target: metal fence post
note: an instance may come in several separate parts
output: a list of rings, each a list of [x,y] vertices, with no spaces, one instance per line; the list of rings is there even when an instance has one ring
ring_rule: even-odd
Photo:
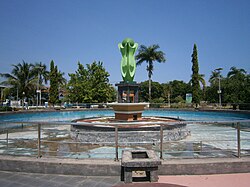
[[[115,161],[119,161],[118,154],[118,128],[116,125],[115,130],[115,152],[116,156],[115,157]]]
[[[9,137],[8,128],[6,132],[6,138],[7,148],[8,150],[8,143]]]
[[[38,153],[37,157],[40,158],[41,156],[40,150],[41,146],[41,124],[38,124],[38,137],[37,148],[38,150],[37,155]]]
[[[238,121],[237,126],[237,151],[238,155],[237,155],[239,159],[241,156],[241,145],[240,130],[240,124]]]
[[[163,127],[164,126],[160,125],[160,159],[163,159]]]

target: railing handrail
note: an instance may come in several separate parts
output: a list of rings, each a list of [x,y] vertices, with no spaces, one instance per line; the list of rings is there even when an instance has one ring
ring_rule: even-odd
[[[78,126],[82,125],[89,126],[103,125],[111,127],[115,129],[115,141],[113,142],[115,146],[115,159],[118,160],[118,149],[119,145],[118,138],[118,129],[126,128],[127,126],[136,125],[134,128],[140,128],[141,126],[150,125],[157,125],[161,128],[157,131],[160,132],[160,158],[163,158],[163,126],[169,125],[188,124],[235,124],[234,128],[236,128],[237,132],[236,136],[237,140],[237,157],[241,158],[241,137],[240,133],[241,129],[241,124],[244,123],[250,123],[250,120],[246,119],[245,119],[240,120],[220,121],[204,120],[200,120],[194,121],[196,120],[186,121],[178,121],[174,122],[169,121],[159,122],[128,122],[122,123],[122,124],[118,122],[114,123],[115,122],[108,123],[100,122],[96,123],[84,122],[68,122],[62,121],[64,122],[56,121],[49,122],[41,121],[1,121],[0,124],[28,124],[37,125],[37,157],[41,157],[41,126],[44,125],[73,125]],[[7,131],[6,139],[8,147],[8,143],[9,139],[8,136],[8,129]]]
[[[84,125],[89,126],[104,125],[106,126],[122,128],[124,126],[128,126],[135,125],[139,126],[152,125],[168,125],[187,124],[229,124],[246,123],[250,123],[250,120],[233,120],[227,121],[221,120],[221,121],[201,120],[190,120],[192,121],[187,121],[165,122],[112,122],[108,123],[102,122],[96,122],[92,123],[88,122],[75,122],[55,121],[48,122],[42,121],[0,121],[0,124],[32,124],[37,125],[35,124],[46,125],[52,125],[50,124],[57,125],[70,125],[79,126]]]

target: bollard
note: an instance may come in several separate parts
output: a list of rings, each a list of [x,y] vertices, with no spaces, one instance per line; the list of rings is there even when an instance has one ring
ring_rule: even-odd
[[[160,159],[163,159],[163,127],[161,124],[160,129]]]

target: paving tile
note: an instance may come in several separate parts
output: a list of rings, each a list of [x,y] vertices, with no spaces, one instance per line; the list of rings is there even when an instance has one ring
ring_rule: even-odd
[[[59,175],[54,177],[50,180],[53,181],[60,183],[67,183],[67,181],[68,181],[73,178],[70,176],[64,175],[66,176]]]
[[[0,179],[12,177],[13,174],[9,172],[1,171],[0,174]]]
[[[41,177],[37,176],[37,177],[43,180],[51,180],[56,177],[56,175],[48,174],[45,174],[41,175],[39,176]]]
[[[49,181],[44,181],[41,183],[36,185],[36,184],[33,186],[42,187],[59,187],[61,184],[55,182]]]
[[[0,181],[0,186],[4,187],[8,187],[6,186],[10,185],[10,182],[1,178]]]
[[[78,187],[95,187],[98,183],[99,185],[99,183],[93,180],[89,179],[86,180],[82,183],[79,184]]]
[[[74,177],[73,177],[65,183],[65,184],[73,186],[76,186],[82,183],[86,180],[88,180],[88,178],[83,176],[76,176]]]
[[[5,186],[6,187],[31,187],[20,183],[14,182],[12,182]],[[2,184],[1,183],[1,185],[2,185]]]
[[[120,182],[120,177],[107,177],[102,181],[105,183],[114,184]]]
[[[120,177],[110,176],[86,176],[64,175],[44,174],[32,173],[10,172],[8,172],[0,171],[0,187],[35,187],[33,186],[40,187],[71,187],[75,186],[84,187],[107,187],[112,186],[120,182]]]
[[[18,183],[23,184],[24,183],[25,185],[26,181],[30,180],[30,177],[29,176],[25,176],[16,174],[14,175],[13,176],[8,178],[8,180],[17,182]]]

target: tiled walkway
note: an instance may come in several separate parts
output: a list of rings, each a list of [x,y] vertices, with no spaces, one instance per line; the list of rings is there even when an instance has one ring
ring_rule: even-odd
[[[30,173],[12,172],[0,171],[0,187],[109,187],[113,186],[120,187],[127,187],[131,186],[136,187],[246,187],[250,186],[250,173],[236,174],[210,175],[203,175],[181,176],[159,176],[159,183],[151,183],[147,182],[143,183],[137,183],[125,184],[122,182],[120,182],[120,177],[116,176],[99,177],[95,176],[89,177],[84,176],[66,175],[39,174]]]
[[[0,187],[110,187],[114,185],[124,184],[120,181],[120,177],[110,177],[112,176],[104,177],[88,177],[84,176],[66,175],[62,175],[42,174],[26,173],[14,172],[10,172],[0,171]]]

